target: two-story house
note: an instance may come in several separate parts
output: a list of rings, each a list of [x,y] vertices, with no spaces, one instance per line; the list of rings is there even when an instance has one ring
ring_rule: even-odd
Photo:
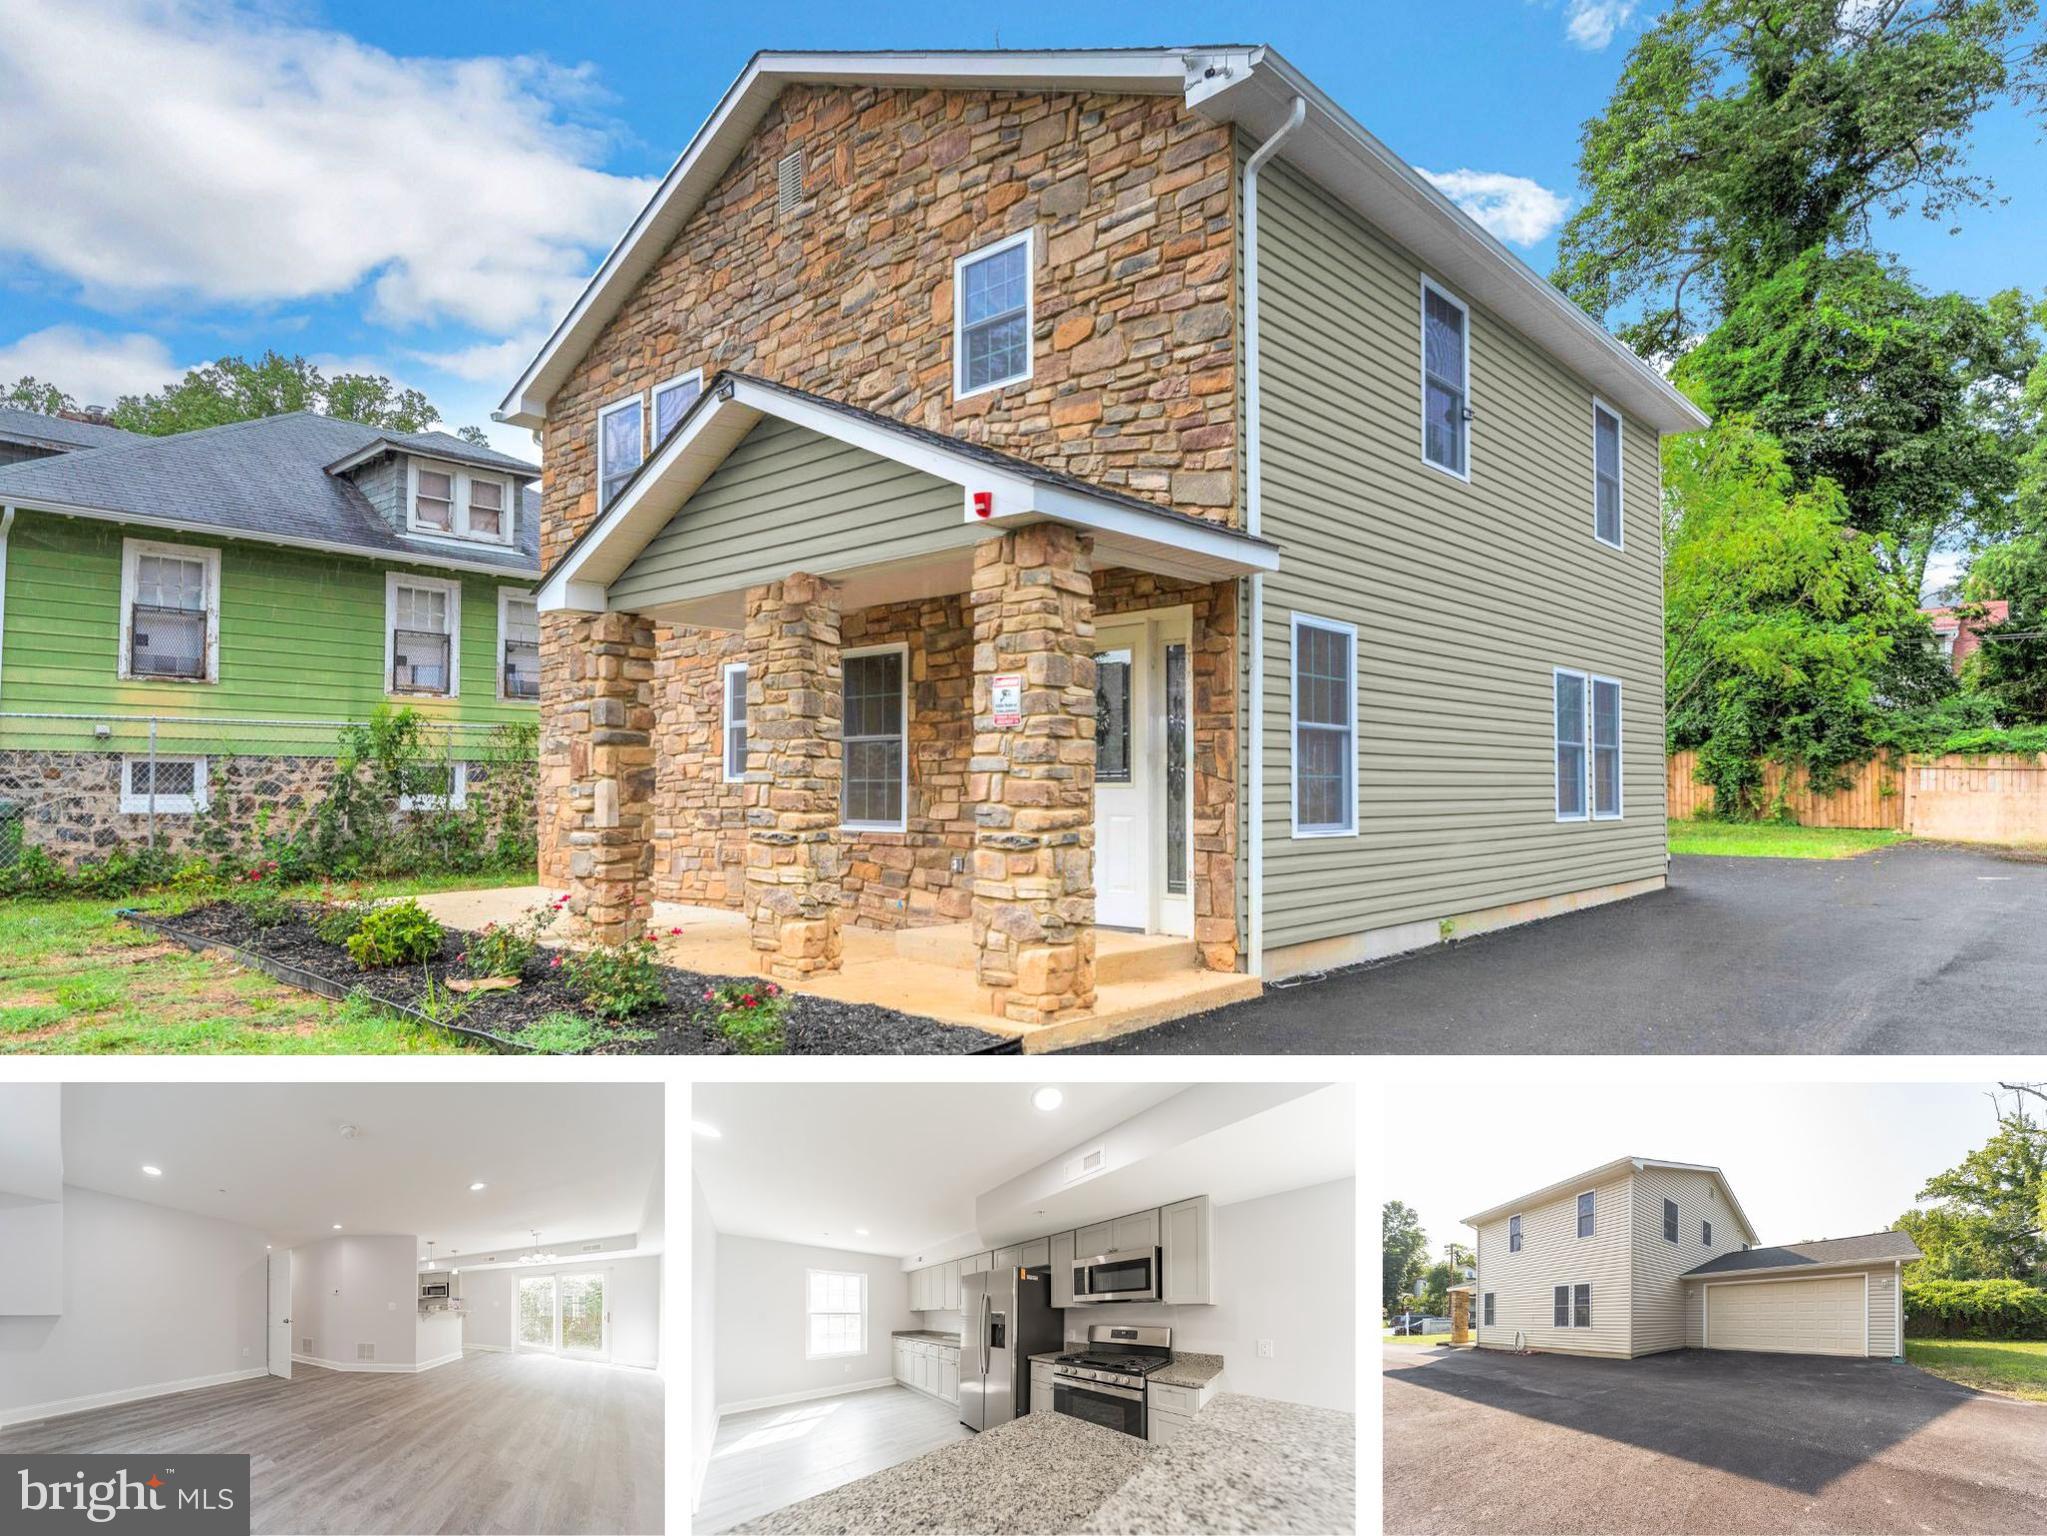
[[[70,449],[0,466],[0,851],[34,844],[66,860],[151,837],[181,847],[206,811],[239,830],[319,798],[332,778],[342,723],[365,721],[383,701],[411,706],[442,729],[448,796],[466,800],[472,760],[483,761],[491,727],[536,717],[539,688],[537,471],[532,465],[441,432],[399,434],[313,413],[293,413],[158,438],[104,429]],[[73,425],[52,419],[13,424],[25,438]]]
[[[764,969],[796,980],[839,965],[843,926],[960,925],[993,1007],[1026,1024],[1074,1017],[1093,1004],[1097,928],[1186,936],[1208,967],[1278,977],[1660,888],[1665,881],[1658,440],[1705,418],[1270,48],[757,55],[512,390],[499,416],[543,433],[543,878],[568,886],[577,922],[602,939],[639,932],[653,898],[744,908]]]
[[[1718,1167],[1626,1156],[1463,1218],[1478,1234],[1472,1322],[1479,1347],[1625,1357],[1692,1348],[1896,1358],[1903,1356],[1902,1265],[1923,1256],[1906,1234],[1894,1232],[1764,1247]]]

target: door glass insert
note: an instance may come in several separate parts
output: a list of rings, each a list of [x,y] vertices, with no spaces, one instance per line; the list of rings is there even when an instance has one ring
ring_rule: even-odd
[[[1096,778],[1098,783],[1128,784],[1132,781],[1131,746],[1131,653],[1127,648],[1097,653],[1097,755]]]
[[[598,1274],[563,1275],[560,1280],[561,1348],[590,1354],[603,1352],[604,1278]]]
[[[1166,769],[1166,890],[1169,895],[1185,895],[1188,889],[1188,701],[1187,646],[1170,642],[1165,649]]]
[[[517,1305],[518,1341],[523,1347],[554,1349],[555,1282],[552,1276],[528,1276],[519,1278]]]

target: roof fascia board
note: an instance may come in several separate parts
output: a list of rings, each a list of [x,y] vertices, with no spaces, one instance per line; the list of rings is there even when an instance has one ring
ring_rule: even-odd
[[[386,453],[447,462],[500,474],[524,484],[541,478],[539,466],[521,465],[517,469],[502,461],[395,442],[386,438],[379,439],[325,466],[324,472],[331,475],[343,474]]]
[[[1730,1280],[1792,1275],[1815,1275],[1835,1271],[1861,1271],[1877,1267],[1886,1267],[1915,1260],[1893,1255],[1817,1262],[1805,1264],[1742,1268],[1703,1272],[1697,1271],[1686,1272],[1678,1277],[1683,1282],[1717,1282]]]
[[[1641,1159],[1622,1157],[1488,1208],[1463,1219],[1463,1224],[1475,1227],[1501,1216],[1513,1214],[1548,1200],[1578,1193],[1589,1187],[1594,1187],[1623,1172],[1631,1173],[1641,1166]]]

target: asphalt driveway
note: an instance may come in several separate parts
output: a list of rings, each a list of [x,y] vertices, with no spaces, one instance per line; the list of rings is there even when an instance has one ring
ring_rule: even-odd
[[[2047,862],[1952,847],[1903,844],[1847,860],[1676,857],[1664,892],[1474,938],[1298,985],[1269,989],[1264,997],[1085,1048],[1102,1052],[1979,1054],[2047,1052]]]
[[[2047,1530],[2047,1406],[1974,1393],[1913,1368],[1875,1361],[1690,1351],[1619,1361],[1400,1347],[1385,1351],[1384,1525],[1392,1533],[2037,1531]]]

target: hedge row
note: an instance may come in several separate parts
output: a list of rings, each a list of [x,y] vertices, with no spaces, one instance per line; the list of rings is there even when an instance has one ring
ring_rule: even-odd
[[[2047,1340],[2047,1290],[2015,1279],[1963,1281],[1943,1280],[1908,1282],[1904,1285],[1905,1329],[1908,1336],[2026,1340]]]

